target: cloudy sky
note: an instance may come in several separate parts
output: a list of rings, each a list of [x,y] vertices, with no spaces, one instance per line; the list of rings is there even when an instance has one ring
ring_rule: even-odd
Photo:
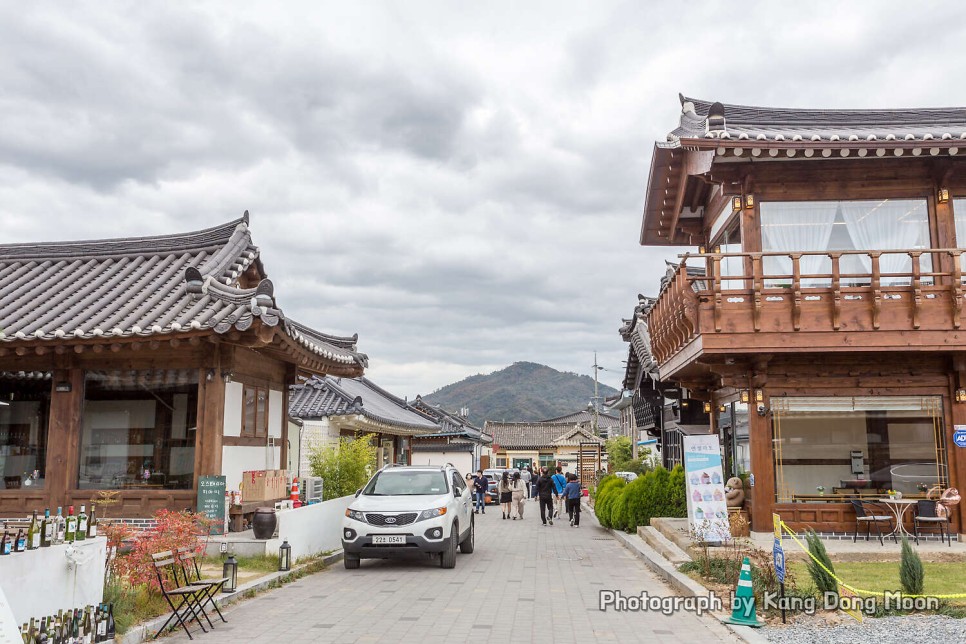
[[[797,107],[893,107],[966,105],[961,78],[966,52],[966,7],[955,3],[907,2],[556,2],[300,2],[147,3],[140,2],[0,3],[0,221],[4,242],[93,238],[190,231],[227,221],[250,209],[253,233],[286,314],[324,331],[360,335],[360,349],[371,355],[370,377],[400,395],[422,394],[459,379],[526,360],[587,374],[597,350],[605,383],[619,385],[627,348],[615,332],[642,292],[653,295],[670,250],[637,245],[651,148],[678,122],[678,93],[725,102]]]

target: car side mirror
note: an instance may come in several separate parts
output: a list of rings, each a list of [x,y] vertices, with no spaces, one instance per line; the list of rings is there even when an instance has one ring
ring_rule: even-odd
[[[355,497],[357,497],[361,494],[362,488],[359,488],[355,493]]]

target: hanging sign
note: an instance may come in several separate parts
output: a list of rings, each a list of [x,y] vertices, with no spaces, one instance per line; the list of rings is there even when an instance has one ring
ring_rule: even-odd
[[[722,471],[722,462],[718,435],[714,434],[683,436],[684,461],[687,489],[687,505],[690,531],[701,540],[712,542],[722,542],[731,539],[729,515],[724,493],[724,481]]]

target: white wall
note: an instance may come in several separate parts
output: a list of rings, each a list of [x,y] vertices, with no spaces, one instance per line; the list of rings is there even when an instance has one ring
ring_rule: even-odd
[[[269,409],[268,428],[268,434],[270,437],[281,438],[284,414],[283,403],[283,392],[269,389],[268,411]]]
[[[341,549],[341,528],[346,509],[355,498],[354,494],[336,499],[291,510],[277,511],[278,525],[278,537],[270,540],[266,547],[267,552],[276,554],[283,540],[287,540],[292,548],[292,556],[293,562],[301,557],[326,551]]]
[[[17,553],[0,557],[0,583],[18,625],[28,621],[32,617],[38,618],[68,607],[75,608],[103,602],[103,577],[106,554],[106,538],[99,537],[73,544],[56,545],[22,553]],[[83,562],[71,568],[66,554],[69,545],[73,546],[77,560]]]
[[[243,384],[236,382],[230,382],[226,384],[225,393],[224,426],[224,436],[240,436],[241,431],[243,398]]]
[[[412,465],[445,465],[447,462],[453,464],[462,475],[469,473],[474,471],[473,457],[472,453],[466,452],[421,452],[413,450],[412,455]]]
[[[258,446],[256,447],[224,446],[222,457],[222,473],[226,478],[226,485],[228,490],[238,490],[243,471],[271,469],[284,469],[279,460],[281,455],[280,446],[270,448]]]

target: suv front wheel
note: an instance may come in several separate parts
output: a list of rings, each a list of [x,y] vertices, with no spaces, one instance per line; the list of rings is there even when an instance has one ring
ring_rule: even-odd
[[[446,569],[455,569],[457,544],[459,537],[459,530],[458,523],[454,522],[446,549],[441,553],[440,560],[440,567]]]

